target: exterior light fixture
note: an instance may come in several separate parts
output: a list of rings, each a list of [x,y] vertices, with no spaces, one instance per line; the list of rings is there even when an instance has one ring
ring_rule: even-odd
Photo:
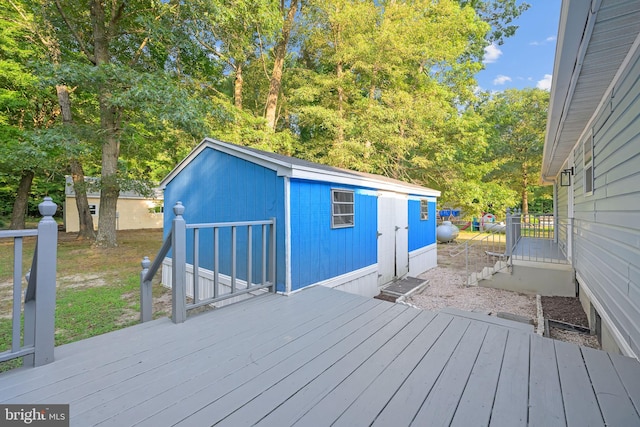
[[[563,170],[560,175],[560,186],[563,187],[567,187],[571,185],[571,175],[572,177],[574,173],[574,169],[572,166],[571,168]]]

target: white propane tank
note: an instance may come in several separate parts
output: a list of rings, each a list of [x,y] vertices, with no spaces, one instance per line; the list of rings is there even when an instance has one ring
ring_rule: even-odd
[[[459,229],[449,221],[443,221],[443,223],[437,227],[436,232],[436,236],[438,241],[442,243],[447,243],[455,240],[459,233]]]

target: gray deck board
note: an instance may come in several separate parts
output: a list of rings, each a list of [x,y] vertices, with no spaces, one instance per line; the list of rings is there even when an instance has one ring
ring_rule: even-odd
[[[582,348],[585,365],[589,374],[605,423],[611,426],[623,426],[640,425],[640,418],[632,403],[630,398],[607,353],[601,352],[588,348]]]
[[[506,345],[508,334],[507,330],[496,328],[491,328],[486,335],[476,362],[470,375],[452,421],[451,425],[464,427],[471,424],[482,425],[489,425],[490,418]]]
[[[328,371],[324,373],[323,390],[314,393],[314,400],[309,399],[307,391],[316,389],[311,384],[294,396],[263,419],[258,425],[289,425],[295,422],[300,425],[320,425],[327,420],[337,420],[354,400],[370,386],[381,373],[390,366],[398,356],[399,352],[404,351],[434,319],[435,314],[427,312],[420,312],[406,326],[389,340],[370,357],[365,360],[349,373],[345,372],[345,376],[337,376]],[[353,361],[354,365],[358,363],[357,359]]]
[[[298,411],[310,407],[335,386],[337,381],[348,376],[369,357],[376,352],[401,331],[418,313],[413,310],[405,310],[394,317],[390,311],[386,312],[390,316],[383,320],[381,327],[374,331],[354,348],[355,343],[350,343],[351,350],[346,351],[340,350],[337,355],[314,360],[276,384],[268,390],[268,396],[263,399],[255,399],[250,402],[223,420],[230,425],[252,425],[266,416],[276,407],[287,403],[286,412],[294,414]],[[279,425],[287,425],[293,423],[290,421]]]
[[[373,309],[353,321],[351,327],[343,328],[342,333],[333,334],[325,340],[320,340],[313,346],[295,357],[278,364],[274,367],[253,378],[216,401],[200,409],[189,417],[181,420],[181,424],[188,425],[212,425],[224,420],[224,411],[238,411],[247,405],[252,413],[255,411],[256,401],[258,405],[264,400],[255,401],[257,397],[264,393],[264,397],[272,406],[275,400],[290,395],[312,380],[362,343],[388,326],[389,322],[408,308],[396,305],[374,314]],[[232,421],[228,425],[234,425]],[[398,331],[394,329],[391,333]]]
[[[566,423],[562,398],[554,344],[553,340],[545,339],[537,335],[531,335],[531,342],[529,397],[529,405],[530,409],[529,426],[549,426],[562,425]]]
[[[448,426],[453,418],[461,396],[477,358],[489,326],[481,323],[472,323],[467,329],[451,357],[449,359],[445,368],[411,423],[416,426],[433,425]]]
[[[318,327],[300,330],[299,335],[289,334],[289,330],[282,331],[281,339],[275,341],[273,335],[266,333],[274,328],[269,327],[262,331],[257,331],[256,336],[261,336],[268,340],[277,344],[275,349],[263,354],[250,352],[248,356],[223,363],[217,363],[213,366],[208,365],[203,370],[200,363],[201,370],[193,376],[182,377],[184,382],[178,383],[184,387],[173,387],[169,382],[166,388],[159,388],[159,392],[152,398],[131,406],[126,410],[112,416],[111,421],[116,425],[120,422],[126,422],[131,420],[144,422],[151,426],[156,422],[179,421],[181,412],[172,410],[189,404],[198,410],[224,393],[251,379],[270,366],[294,356],[330,334],[342,323],[347,323],[365,313],[371,311],[373,307],[383,308],[385,305],[377,301],[369,300],[348,310],[343,307],[344,314],[339,315],[328,310],[327,317],[336,316],[326,322],[322,323]]]
[[[127,410],[140,404],[140,397],[149,395],[141,392],[148,388],[161,391],[196,380],[200,377],[205,377],[212,381],[244,367],[248,362],[246,358],[236,356],[251,345],[255,354],[265,356],[282,347],[282,342],[265,333],[256,336],[255,330],[253,334],[245,334],[236,336],[232,343],[222,343],[223,347],[215,353],[215,357],[208,357],[209,353],[213,354],[214,347],[206,348],[191,355],[178,363],[171,363],[163,372],[163,376],[158,376],[154,370],[150,370],[127,381],[117,384],[110,388],[112,398],[108,405],[100,398],[93,399],[88,397],[76,403],[75,407],[77,412],[91,411],[90,419],[106,416],[116,403],[121,411]],[[287,331],[287,340],[292,340],[310,332],[319,326],[313,321],[319,319],[316,310],[322,310],[325,316],[338,315],[345,311],[342,304],[331,306],[330,302],[320,301],[314,305],[314,310],[308,310],[298,317],[299,325],[291,325],[291,329]],[[200,360],[208,360],[212,367],[203,371]],[[102,406],[96,408],[97,403]],[[103,415],[104,410],[108,411]]]
[[[287,296],[268,294],[192,317],[179,326],[162,319],[56,348],[56,361],[48,365],[0,374],[0,402],[45,403],[70,403],[72,426],[255,425],[271,426],[450,425],[640,425],[640,364],[633,359],[553,341],[515,328],[453,314],[422,311],[410,307],[318,287]]]
[[[416,338],[406,347],[401,351],[389,366],[378,374],[368,387],[355,398],[336,420],[334,426],[370,425],[385,407],[387,403],[397,392],[424,357],[432,348],[450,324],[454,318],[445,314],[438,314],[426,327],[418,331]],[[333,399],[329,399],[324,406],[331,406]]]
[[[509,331],[504,352],[500,374],[494,400],[490,425],[498,427],[507,425],[512,426],[526,426],[528,421],[529,385],[530,345],[530,335],[513,332]]]
[[[637,412],[640,412],[640,372],[637,368],[637,362],[633,359],[616,354],[610,354],[609,356],[618,374],[618,376],[621,380]]]
[[[584,364],[574,362],[581,359],[582,355],[579,347],[563,342],[557,341],[555,344],[556,355],[564,405],[567,425],[577,427],[591,425],[603,425],[603,421],[591,383],[586,369]]]
[[[385,426],[394,425],[410,425],[414,418],[444,369],[471,322],[467,319],[457,318],[450,323],[448,327],[405,380],[401,387],[394,395],[375,420],[373,425]]]

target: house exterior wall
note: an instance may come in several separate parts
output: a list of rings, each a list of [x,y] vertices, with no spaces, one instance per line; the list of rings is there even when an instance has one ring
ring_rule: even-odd
[[[184,218],[187,223],[205,223],[262,220],[276,217],[277,246],[276,251],[277,291],[285,291],[285,241],[284,178],[277,176],[276,172],[262,166],[207,147],[196,157],[165,187],[165,201],[166,211],[164,223],[165,237],[169,232],[174,215],[171,208],[180,200],[185,207]],[[200,267],[209,270],[213,270],[213,257],[212,232],[204,229],[200,236]],[[259,263],[261,246],[260,230],[255,230],[253,243],[254,277],[260,277]],[[220,250],[220,274],[230,274],[231,259],[231,250]],[[237,276],[241,281],[247,277],[246,254],[239,250],[237,254]],[[187,263],[193,263],[193,231],[187,233]],[[230,230],[221,229],[220,234],[220,248],[230,248]],[[239,248],[246,246],[247,236],[246,229],[238,229],[237,243]]]
[[[618,84],[612,97],[593,122],[590,131],[575,149],[575,159],[576,173],[574,177],[574,264],[581,290],[587,293],[601,316],[605,327],[618,332],[618,345],[627,345],[636,355],[640,354],[640,245],[640,140],[640,61],[636,60]],[[594,143],[593,152],[594,189],[593,194],[585,194],[583,144],[592,134]]]
[[[155,207],[162,204],[162,200],[147,199],[141,198],[126,198],[120,197],[117,202],[117,211],[116,230],[123,230],[163,228],[163,213],[159,212],[152,212]],[[64,221],[66,232],[79,232],[79,220],[75,197],[67,195],[65,199],[64,214]],[[88,205],[96,205],[96,213],[93,217],[94,228],[97,228],[99,217],[100,200],[99,197],[87,197]]]
[[[292,291],[376,264],[377,260],[376,238],[377,226],[377,195],[373,190],[321,182],[290,179],[290,189],[291,289]],[[331,228],[331,189],[354,190],[354,210],[355,218],[353,227]]]

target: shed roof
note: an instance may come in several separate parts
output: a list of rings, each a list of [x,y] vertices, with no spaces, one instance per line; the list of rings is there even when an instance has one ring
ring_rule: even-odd
[[[640,27],[640,3],[636,0],[563,0],[560,18],[557,43],[542,169],[542,181],[549,183],[555,179],[574,146],[582,140],[588,133],[595,116],[611,95],[622,68],[638,50]]]
[[[281,176],[340,184],[358,186],[422,196],[440,197],[440,191],[394,179],[379,175],[328,166],[296,158],[220,141],[210,138],[205,138],[197,147],[168,174],[160,184],[163,189],[172,180],[199,154],[208,147],[263,166],[276,171]]]

